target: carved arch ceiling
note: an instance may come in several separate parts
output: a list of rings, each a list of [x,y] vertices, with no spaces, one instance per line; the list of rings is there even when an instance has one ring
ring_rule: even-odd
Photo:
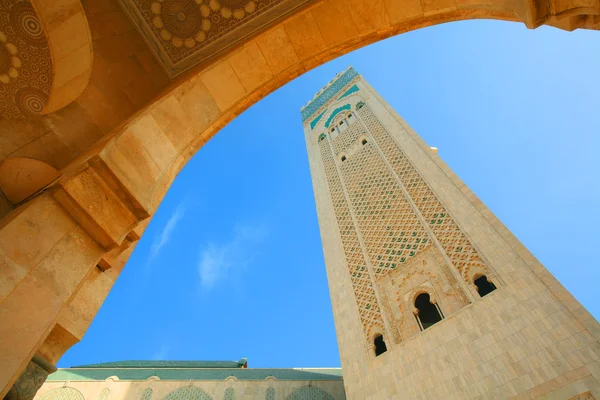
[[[64,0],[59,2],[39,0],[0,0],[0,117],[9,118],[21,118],[50,113],[63,107],[73,101],[83,92],[91,76],[92,60],[92,48],[90,31],[80,0]]]
[[[133,22],[151,50],[171,79],[192,67],[205,61],[231,47],[243,39],[265,29],[312,0],[119,0],[120,4]]]

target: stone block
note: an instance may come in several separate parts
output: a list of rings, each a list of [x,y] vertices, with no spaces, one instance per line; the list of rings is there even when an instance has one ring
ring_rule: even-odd
[[[330,0],[316,5],[311,10],[311,15],[313,15],[323,38],[327,46],[332,46],[343,42],[357,36],[357,30],[352,17],[348,18],[350,11],[348,4],[345,0]]]
[[[389,17],[387,11],[386,12],[385,0],[374,0],[367,2],[360,0],[350,0],[346,3],[348,8],[357,29],[358,34],[364,34],[386,28],[389,24]]]
[[[244,88],[248,93],[253,91],[268,81],[273,75],[273,74],[262,53],[261,50],[256,42],[252,42],[242,48],[234,53],[229,58],[230,64]]]
[[[242,99],[246,92],[228,61],[221,61],[216,65],[203,73],[201,79],[221,111],[226,111],[236,103]]]
[[[277,74],[292,66],[298,62],[298,57],[292,44],[283,26],[277,26],[261,35],[256,40],[265,58],[273,73]]]
[[[110,187],[93,168],[88,168],[76,176],[61,183],[58,191],[53,195],[61,204],[86,230],[93,237],[107,250],[120,244],[137,223],[138,219],[113,191]]]
[[[305,11],[291,18],[284,23],[285,30],[295,50],[297,55],[300,60],[306,59],[326,49],[326,44],[311,11]]]
[[[423,16],[423,11],[422,6],[420,0],[386,0],[386,9],[387,9],[391,24],[398,24],[403,22],[414,18]]]

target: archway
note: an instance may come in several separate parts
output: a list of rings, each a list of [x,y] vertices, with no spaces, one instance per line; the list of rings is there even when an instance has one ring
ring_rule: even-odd
[[[438,4],[414,4],[412,8],[392,1],[381,2],[381,13],[373,12],[372,4],[354,4],[351,9],[354,25],[344,30],[326,28],[327,17],[343,11],[339,5],[321,4],[294,16],[246,43],[227,58],[216,61],[206,68],[193,71],[185,81],[175,84],[157,100],[92,148],[79,154],[80,158],[63,171],[61,178],[36,194],[3,220],[2,229],[6,236],[23,229],[31,234],[29,243],[10,242],[13,249],[22,254],[32,254],[31,258],[10,257],[19,273],[2,304],[7,318],[0,335],[19,339],[18,345],[9,340],[2,340],[2,351],[7,361],[0,377],[6,391],[38,350],[52,363],[83,334],[88,325],[76,326],[71,321],[59,319],[62,312],[83,302],[104,297],[110,288],[110,277],[124,261],[177,173],[194,152],[225,124],[260,98],[305,71],[348,51],[388,36],[436,23],[473,18],[492,18],[525,22],[530,28],[544,22],[569,28],[597,26],[596,17],[574,17],[578,13],[597,8],[597,3],[565,9],[556,4],[551,12],[528,3],[516,5],[507,3],[458,5]],[[35,270],[45,259],[64,284],[60,288],[44,287],[40,296],[29,296],[42,270]],[[22,304],[30,304],[32,313],[23,313]],[[247,65],[248,59],[255,68],[240,70],[239,65]],[[319,40],[304,41],[314,33]],[[279,49],[277,56],[267,50]]]

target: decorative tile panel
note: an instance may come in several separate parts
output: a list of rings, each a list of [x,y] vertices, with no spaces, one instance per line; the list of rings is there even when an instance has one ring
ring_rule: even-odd
[[[351,109],[351,105],[350,104],[346,104],[346,105],[338,107],[333,111],[325,123],[325,127],[328,128],[329,128],[331,122],[336,115],[341,112],[345,110],[349,110]]]
[[[331,84],[330,84],[323,90],[312,100],[304,107],[301,110],[302,121],[304,122],[309,118],[331,99],[335,97],[339,92],[355,78],[359,75],[354,68],[349,67],[342,75],[335,78]]]
[[[320,114],[312,121],[311,121],[310,125],[311,129],[315,129],[313,128],[315,127],[326,112],[328,110],[325,110]]]
[[[357,85],[353,85],[343,94],[337,99],[340,100],[350,95],[359,91],[359,89]]]

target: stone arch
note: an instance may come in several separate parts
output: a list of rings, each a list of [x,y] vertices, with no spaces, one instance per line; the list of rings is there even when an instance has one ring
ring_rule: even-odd
[[[35,226],[44,226],[40,211],[52,210],[58,218],[75,219],[77,227],[64,227],[64,235],[75,230],[84,238],[69,252],[79,256],[51,267],[61,271],[73,270],[72,284],[50,298],[21,300],[21,293],[13,289],[25,281],[34,282],[35,265],[23,266],[16,261],[17,267],[30,273],[18,277],[7,290],[4,326],[12,327],[7,338],[0,338],[0,353],[6,355],[7,366],[0,377],[3,396],[18,378],[31,356],[44,344],[58,358],[80,338],[55,322],[69,302],[87,302],[83,291],[71,296],[87,275],[81,271],[98,266],[103,271],[126,260],[177,174],[194,153],[226,124],[257,101],[303,73],[348,52],[394,35],[436,24],[472,19],[490,19],[524,22],[530,29],[545,24],[568,30],[580,28],[599,29],[600,1],[585,0],[537,2],[530,0],[475,0],[457,3],[451,0],[424,1],[378,0],[358,0],[351,3],[322,1],[295,12],[256,36],[245,38],[227,53],[191,70],[164,90],[156,100],[122,120],[115,130],[91,147],[78,150],[75,161],[62,170],[62,176],[31,198],[18,212],[22,218],[7,217],[1,229],[13,232],[31,215]],[[65,333],[74,337],[67,347],[57,348],[55,343],[41,340],[51,330],[50,339]],[[53,249],[32,240],[37,264]],[[34,313],[23,312],[23,304],[40,312]],[[88,79],[83,71],[79,85]],[[71,94],[81,93],[80,89],[74,89]]]
[[[324,390],[313,386],[303,386],[296,389],[286,397],[286,400],[334,400],[333,396]]]
[[[74,388],[70,387],[62,387],[60,388],[56,388],[49,391],[44,394],[39,400],[85,400],[84,397],[80,391]]]
[[[200,388],[193,386],[186,386],[174,390],[167,395],[163,400],[212,400],[212,397]]]

